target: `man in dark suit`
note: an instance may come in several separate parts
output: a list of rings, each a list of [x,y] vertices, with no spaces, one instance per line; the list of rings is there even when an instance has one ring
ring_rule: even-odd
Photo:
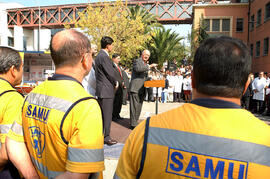
[[[108,145],[113,145],[117,143],[117,141],[113,139],[112,140],[110,136],[110,132],[112,117],[113,105],[113,101],[115,93],[115,90],[118,86],[119,85],[115,76],[114,66],[112,61],[111,61],[109,56],[109,52],[111,52],[113,47],[112,45],[113,41],[114,40],[110,37],[104,36],[106,37],[102,37],[101,42],[101,48],[102,48],[98,54],[95,61],[96,73],[96,95],[98,98],[98,100],[102,110],[103,123],[104,127],[104,143]]]
[[[123,73],[119,65],[120,59],[120,58],[119,54],[114,54],[112,55],[112,59],[114,66],[114,70],[116,75],[115,75],[117,80],[119,84],[119,86],[116,91],[115,94],[113,106],[112,120],[116,121],[117,119],[121,119],[120,114],[122,106],[123,91],[124,85],[123,77]]]
[[[148,65],[147,62],[150,56],[150,51],[148,50],[144,50],[141,57],[133,61],[133,67],[131,80],[130,85],[130,121],[131,125],[130,127],[131,129],[135,128],[138,124],[138,120],[140,115],[143,102],[145,94],[145,90],[144,83],[148,76],[148,72],[149,68],[157,66],[157,64],[154,64]]]

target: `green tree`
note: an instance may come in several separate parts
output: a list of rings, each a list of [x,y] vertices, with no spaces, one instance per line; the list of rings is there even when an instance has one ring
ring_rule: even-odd
[[[129,10],[125,4],[119,0],[113,3],[99,3],[94,7],[89,5],[86,11],[79,13],[80,19],[75,23],[75,27],[81,29],[90,36],[91,42],[97,44],[100,49],[100,40],[102,36],[111,36],[114,40],[114,52],[121,54],[122,60],[123,61],[129,60],[136,56],[143,47],[146,42],[151,38],[150,34],[145,34],[145,25],[143,22],[141,17],[131,18],[129,16]]]
[[[203,15],[200,19],[199,26],[197,29],[192,29],[192,31],[190,35],[189,34],[189,38],[191,46],[191,60],[193,60],[196,50],[203,41],[209,37],[209,36],[206,31],[206,24],[205,26]]]
[[[147,10],[142,7],[138,5],[130,7],[129,8],[129,17],[132,19],[136,19],[140,17],[145,26],[145,33],[151,33],[154,28],[160,27],[162,28],[163,26],[157,21],[158,16],[148,12]]]
[[[162,67],[163,62],[168,61],[178,60],[184,57],[185,49],[183,46],[180,42],[183,38],[179,36],[180,35],[176,33],[171,31],[171,29],[166,30],[162,28],[157,28],[159,29],[155,29],[152,36],[152,40],[147,44],[147,48],[151,51],[150,62],[151,63],[158,63],[160,67],[161,65]]]

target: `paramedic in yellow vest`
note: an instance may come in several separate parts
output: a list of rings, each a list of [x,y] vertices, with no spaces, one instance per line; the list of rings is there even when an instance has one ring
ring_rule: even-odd
[[[140,178],[144,179],[155,178],[169,179],[180,178],[193,178],[230,179],[234,178],[239,179],[263,179],[270,178],[270,126],[269,126],[255,117],[248,111],[240,108],[240,100],[251,69],[251,59],[247,47],[239,40],[229,37],[210,38],[204,41],[197,50],[195,54],[192,76],[193,100],[189,103],[184,104],[180,107],[152,117],[139,125],[130,135],[126,142],[119,160],[114,179],[125,179]]]
[[[37,87],[26,97],[23,107],[22,118],[22,122],[19,121],[11,128],[10,135],[19,136],[21,125],[23,126],[24,137],[32,160],[40,178],[70,178],[74,179],[79,178],[102,178],[102,172],[104,169],[104,162],[102,120],[101,111],[96,99],[89,95],[84,89],[81,83],[83,79],[89,72],[92,66],[92,55],[90,41],[85,35],[75,30],[64,30],[55,34],[51,40],[50,46],[51,56],[56,68],[55,74]]]
[[[22,104],[24,99],[22,95],[16,91],[14,87],[20,84],[22,80],[23,70],[23,63],[19,54],[16,50],[8,47],[0,47],[0,139],[1,143],[0,156],[0,167],[2,171],[0,174],[0,178],[9,178],[10,176],[8,173],[15,169],[12,165],[8,163],[8,158],[6,148],[6,144],[8,143],[8,139],[6,137],[11,127],[15,120],[21,120],[21,112]],[[25,178],[34,178],[37,174],[34,168],[27,150],[25,152],[21,152],[17,159],[24,162],[16,163],[14,164],[19,170],[23,171],[22,173]],[[18,143],[19,146],[26,148],[24,143]],[[17,174],[17,178],[20,175],[16,172]],[[15,154],[18,151],[14,150]],[[2,170],[4,166],[6,169]]]

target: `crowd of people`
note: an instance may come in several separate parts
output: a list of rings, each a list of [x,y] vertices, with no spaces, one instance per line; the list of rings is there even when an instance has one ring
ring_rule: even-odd
[[[131,127],[133,130],[128,138],[122,151],[114,177],[115,179],[150,178],[232,178],[265,179],[270,178],[270,127],[241,106],[241,98],[245,90],[251,86],[254,101],[263,109],[261,91],[266,91],[266,80],[263,72],[251,83],[247,80],[251,70],[251,59],[247,47],[242,41],[229,37],[209,38],[202,43],[195,53],[193,69],[189,68],[186,73],[177,68],[175,76],[172,72],[167,72],[161,77],[167,82],[161,94],[164,100],[178,100],[181,95],[180,87],[171,81],[182,81],[184,94],[188,96],[184,105],[164,113],[153,116],[138,124],[138,119],[140,114],[145,93],[144,81],[149,79],[149,70],[157,68],[157,64],[147,64],[151,52],[145,49],[139,58],[133,61],[132,73],[128,89],[124,70],[119,67],[120,54],[113,54],[111,60],[109,55],[113,47],[113,39],[106,36],[101,38],[101,49],[98,53],[85,35],[75,30],[58,31],[52,38],[50,44],[51,56],[55,65],[55,74],[36,87],[25,97],[19,94],[13,87],[21,83],[23,71],[23,63],[18,51],[8,47],[0,47],[0,139],[1,144],[0,155],[0,178],[70,178],[74,179],[103,178],[104,162],[104,144],[113,145],[118,142],[110,137],[110,128],[112,119],[119,118],[125,88],[129,90]],[[192,87],[192,102],[190,96]],[[184,72],[186,77],[181,77]],[[168,88],[173,88],[171,93]]]
[[[270,73],[265,72],[261,71],[261,72],[255,74],[257,78],[254,78],[254,74],[252,73],[248,76],[250,84],[246,87],[246,91],[241,99],[241,106],[246,109],[254,113],[263,115],[270,116]]]
[[[165,68],[164,67],[161,71],[155,70],[157,69],[149,70],[148,79],[151,80],[165,80],[165,87],[158,87],[160,88],[152,87],[146,88],[145,102],[146,101],[155,101],[157,97],[159,102],[165,103],[170,102],[190,102],[192,94],[191,79],[191,75],[192,67],[191,65],[185,66],[181,65],[181,67],[177,68],[174,69],[176,70],[165,70]]]

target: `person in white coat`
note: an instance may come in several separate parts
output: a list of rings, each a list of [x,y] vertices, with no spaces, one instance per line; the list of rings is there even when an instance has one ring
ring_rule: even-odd
[[[175,94],[174,92],[175,95],[174,100],[175,98],[175,102],[180,102],[182,89],[183,80],[183,76],[182,76],[180,71],[178,71],[176,76],[175,77],[175,83],[174,90]]]
[[[173,72],[170,71],[168,76],[167,77],[168,83],[169,81],[168,94],[167,92],[168,96],[168,100],[169,102],[173,102],[173,94],[175,82],[174,81],[174,76]]]
[[[95,67],[95,63],[94,59],[97,53],[97,45],[93,44],[91,44],[91,47],[93,58],[92,68],[91,69],[87,76],[85,76],[84,80],[83,78],[82,84],[85,90],[94,97],[96,97],[96,84]]]
[[[254,104],[254,113],[257,113],[258,106],[259,104],[259,112],[261,115],[264,111],[263,103],[265,98],[265,94],[266,80],[264,77],[264,72],[260,72],[259,75],[259,77],[255,78],[252,84],[252,89],[254,93],[253,96]]]
[[[185,97],[185,101],[186,103],[191,101],[191,92],[192,88],[191,83],[191,79],[190,74],[187,74],[183,81],[183,89]]]

